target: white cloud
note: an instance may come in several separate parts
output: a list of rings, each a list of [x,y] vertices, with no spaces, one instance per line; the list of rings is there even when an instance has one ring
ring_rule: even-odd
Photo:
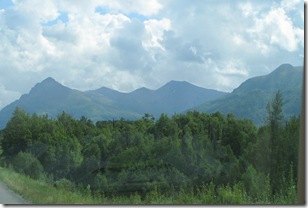
[[[241,10],[245,18],[246,17],[251,16],[253,13],[257,11],[258,10],[255,10],[250,2],[244,2],[246,3],[241,3],[239,6],[240,10]]]
[[[296,51],[303,43],[303,29],[294,26],[290,18],[286,14],[285,10],[279,7],[277,8],[272,8],[269,13],[267,13],[264,17],[255,19],[255,24],[254,28],[250,30],[252,36],[256,37],[255,41],[262,41],[266,44],[275,44],[281,47],[281,48],[290,52]]]
[[[301,0],[282,0],[281,2],[281,6],[286,10],[293,10],[298,9],[298,6],[302,6],[303,8],[304,4],[302,3],[305,3]]]
[[[56,5],[56,2],[51,0],[42,1],[38,0],[14,0],[14,8],[10,11],[13,15],[14,13],[20,16],[18,17],[20,18],[25,18],[35,26],[38,26],[38,23],[45,22],[47,22],[56,18],[59,14],[58,9]],[[21,19],[19,19],[14,23],[21,23],[25,22]],[[27,25],[19,24],[19,26],[24,27],[29,26]]]
[[[165,18],[164,18],[160,20],[155,19],[151,19],[146,21],[144,21],[145,29],[148,36],[148,40],[147,38],[143,43],[144,47],[147,49],[152,47],[156,48],[156,47],[161,49],[164,50],[164,49],[160,43],[163,39],[164,31],[166,31],[170,30],[171,25],[171,21],[169,19]]]
[[[249,0],[251,1],[235,0],[231,3],[227,1],[145,0],[87,0],[77,0],[73,2],[69,0],[14,0],[14,6],[0,11],[0,90],[9,104],[18,94],[27,93],[34,84],[49,76],[72,88],[86,90],[107,86],[122,91],[130,91],[142,86],[155,89],[171,80],[185,80],[204,87],[230,91],[251,76],[268,73],[280,64],[287,62],[296,65],[302,64],[303,44],[303,13],[302,4],[297,0],[287,1]]]
[[[221,69],[216,69],[219,74],[224,75],[228,75],[242,77],[242,76],[246,78],[248,76],[247,67],[241,62],[243,61],[237,60],[227,60],[224,64],[224,65],[219,68]]]

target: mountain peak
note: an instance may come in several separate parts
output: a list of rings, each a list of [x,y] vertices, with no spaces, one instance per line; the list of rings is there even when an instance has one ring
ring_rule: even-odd
[[[34,86],[43,86],[47,85],[48,86],[55,85],[59,85],[63,86],[53,78],[51,77],[49,77],[45,79],[39,83],[38,83]]]
[[[293,68],[293,66],[292,65],[288,63],[283,63],[285,64],[281,64],[277,69],[282,68]]]
[[[52,78],[52,77],[48,77],[41,82],[56,82],[55,79]]]
[[[97,89],[91,92],[96,92],[103,95],[108,96],[112,96],[110,97],[114,96],[118,96],[116,97],[123,95],[124,93],[117,91],[106,87],[102,87],[98,89]]]
[[[145,87],[140,87],[142,88],[139,88],[135,90],[128,94],[134,94],[132,95],[141,94],[141,95],[144,94],[153,92],[153,90],[151,90]]]
[[[61,84],[51,77],[49,77],[38,83],[30,90],[30,94],[46,94],[46,97],[49,93],[53,94],[56,92],[60,93],[61,92],[65,91],[69,91],[69,88],[66,87]]]
[[[195,85],[189,83],[185,81],[181,81],[171,80],[160,88],[157,90],[161,89],[170,88],[184,88],[188,86],[192,87],[193,86]],[[195,87],[197,87],[196,85]]]
[[[269,74],[275,75],[288,72],[294,70],[294,67],[290,64],[283,64],[278,67],[271,73]]]
[[[177,84],[175,85],[184,84],[191,84],[186,81],[170,80],[172,81],[170,81],[165,85],[174,85]]]
[[[276,91],[278,90],[282,91],[291,88],[300,88],[302,83],[297,80],[301,80],[302,74],[300,70],[296,70],[296,68],[289,64],[282,64],[273,71],[267,75],[255,77],[249,79],[244,82],[237,88],[232,91],[235,93],[244,93],[249,92],[253,90],[260,90],[268,92]]]

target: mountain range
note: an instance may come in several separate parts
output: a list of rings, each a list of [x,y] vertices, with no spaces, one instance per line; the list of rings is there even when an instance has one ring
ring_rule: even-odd
[[[4,128],[7,122],[11,118],[13,110],[17,107],[24,109],[30,114],[35,113],[39,115],[46,114],[50,117],[54,118],[64,111],[76,118],[84,116],[94,121],[101,120],[108,120],[124,118],[127,119],[137,119],[142,117],[146,113],[153,115],[155,117],[159,117],[161,113],[171,115],[176,113],[180,113],[186,110],[226,95],[227,93],[215,90],[202,88],[183,81],[171,81],[160,88],[156,90],[152,90],[145,88],[141,88],[129,93],[123,93],[104,87],[94,90],[84,92],[72,89],[62,85],[50,77],[35,85],[28,94],[22,95],[19,99],[5,107],[0,112],[0,129]]]
[[[23,95],[17,100],[7,106],[0,111],[0,129],[3,129],[17,106],[25,110],[30,114],[35,113],[39,115],[46,114],[50,117],[54,118],[64,111],[76,118],[84,116],[94,121],[101,120],[108,120],[124,118],[127,119],[137,119],[142,117],[146,113],[150,114],[157,118],[162,113],[169,115],[186,112],[188,110],[195,110],[210,113],[218,111],[225,114],[232,113],[239,118],[246,118],[250,119],[257,125],[262,125],[266,116],[266,105],[273,97],[278,90],[282,92],[284,100],[284,112],[286,116],[295,115],[299,115],[300,111],[301,95],[303,71],[303,67],[294,67],[289,64],[283,64],[276,69],[270,74],[249,79],[243,83],[237,88],[230,93],[199,87],[184,81],[171,81],[156,90],[152,90],[145,88],[141,88],[129,93],[123,93],[104,87],[95,90],[85,91],[84,92],[68,88],[50,77],[35,85],[28,94]]]

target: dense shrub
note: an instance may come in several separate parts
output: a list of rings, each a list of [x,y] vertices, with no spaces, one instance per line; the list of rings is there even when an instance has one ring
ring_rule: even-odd
[[[22,173],[29,176],[34,179],[39,179],[39,178],[43,177],[43,167],[38,159],[34,157],[31,153],[23,152],[19,152],[14,158],[12,164],[13,167],[17,172]]]

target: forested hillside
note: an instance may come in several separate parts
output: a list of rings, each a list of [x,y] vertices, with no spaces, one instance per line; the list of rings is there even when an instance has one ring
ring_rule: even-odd
[[[263,125],[266,117],[266,106],[268,102],[275,94],[278,90],[283,94],[284,100],[284,105],[283,112],[286,118],[300,114],[301,93],[303,85],[303,67],[295,67],[289,64],[282,64],[270,74],[251,78],[242,83],[239,87],[233,90],[233,92],[225,96],[206,103],[193,109],[201,112],[212,113],[218,111],[224,114],[232,113],[239,118],[248,118],[253,121],[253,123],[259,126]]]
[[[157,119],[146,113],[142,119],[133,121],[121,119],[117,120],[93,122],[85,117],[76,120],[68,114],[64,112],[55,119],[51,119],[46,116],[30,115],[18,107],[14,112],[13,116],[1,134],[1,163],[35,179],[48,181],[56,186],[64,186],[70,190],[87,189],[94,195],[109,197],[118,196],[128,197],[133,196],[139,197],[142,203],[152,203],[150,198],[161,199],[163,203],[177,203],[172,198],[180,195],[182,199],[181,203],[224,204],[248,204],[252,203],[263,204],[275,203],[294,204],[296,193],[298,141],[299,135],[299,118],[295,117],[285,120],[282,113],[283,101],[280,91],[268,104],[266,121],[262,127],[257,128],[249,119],[238,119],[231,114],[225,116],[218,112],[211,114],[196,112],[175,115],[171,117],[163,114]]]

